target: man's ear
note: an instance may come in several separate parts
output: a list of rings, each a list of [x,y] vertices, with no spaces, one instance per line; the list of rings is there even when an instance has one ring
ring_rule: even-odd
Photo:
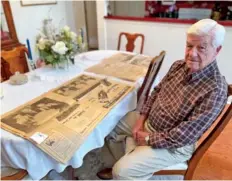
[[[221,45],[217,47],[216,49],[217,55],[219,53],[222,47]]]

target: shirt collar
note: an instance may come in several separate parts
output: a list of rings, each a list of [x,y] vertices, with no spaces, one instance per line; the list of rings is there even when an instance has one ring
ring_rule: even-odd
[[[202,69],[198,71],[193,73],[189,73],[189,69],[188,68],[185,63],[186,80],[189,81],[193,81],[199,79],[203,77],[206,77],[212,74],[212,72],[213,72],[217,69],[218,69],[217,63],[215,59],[213,62],[212,62]]]

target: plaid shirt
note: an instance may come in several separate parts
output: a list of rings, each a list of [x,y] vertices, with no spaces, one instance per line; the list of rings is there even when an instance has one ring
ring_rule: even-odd
[[[216,119],[225,105],[227,98],[227,83],[220,73],[216,61],[211,63],[201,70],[195,73],[189,74],[185,63],[182,59],[174,63],[167,74],[159,84],[159,85],[155,87],[147,101],[141,108],[140,113],[148,116],[148,126],[150,126],[157,132],[150,134],[150,145],[155,148],[177,148],[187,145],[194,144]]]

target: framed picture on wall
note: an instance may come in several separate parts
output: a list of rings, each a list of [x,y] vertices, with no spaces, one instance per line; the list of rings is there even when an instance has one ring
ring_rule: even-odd
[[[57,4],[57,0],[21,0],[20,3],[21,1],[21,6],[27,6],[42,5]]]

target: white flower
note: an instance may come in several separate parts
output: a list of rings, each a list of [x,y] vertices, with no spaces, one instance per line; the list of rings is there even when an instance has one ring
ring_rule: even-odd
[[[37,44],[39,49],[41,50],[45,49],[45,47],[47,40],[46,40],[42,38],[40,38],[38,44]]]
[[[61,55],[64,55],[68,49],[65,44],[65,43],[61,41],[57,41],[55,45],[52,46],[53,51]]]
[[[76,33],[72,32],[71,31],[71,35],[70,35],[72,40],[75,40],[77,36]]]
[[[63,29],[65,32],[69,32],[70,30],[70,29],[67,25],[66,26],[65,25]]]

